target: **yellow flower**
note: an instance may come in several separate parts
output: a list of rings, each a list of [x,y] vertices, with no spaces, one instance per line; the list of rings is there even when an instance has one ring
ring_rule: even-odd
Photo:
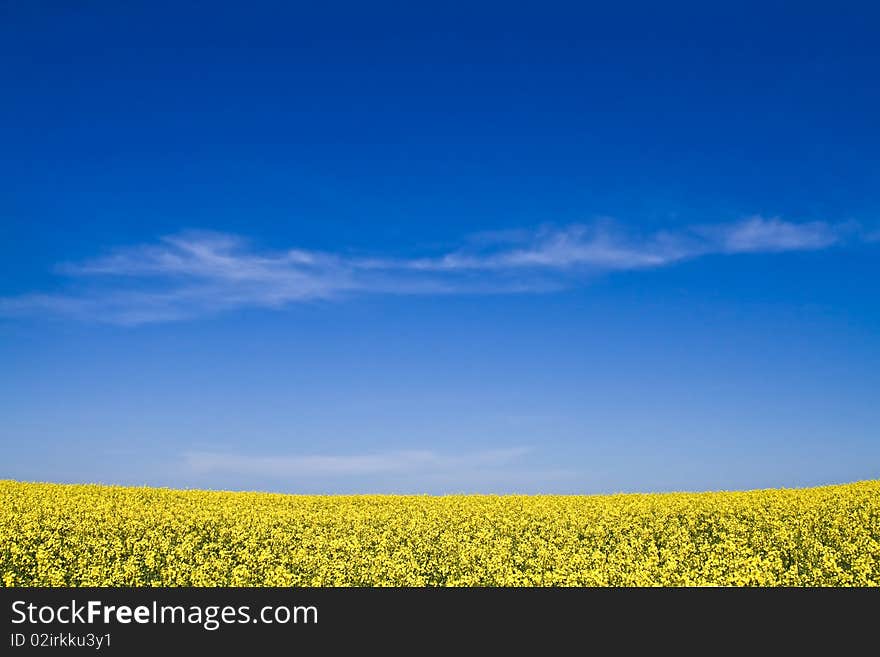
[[[0,482],[0,582],[4,586],[688,586],[880,586],[880,480],[801,490],[593,496],[310,496]]]

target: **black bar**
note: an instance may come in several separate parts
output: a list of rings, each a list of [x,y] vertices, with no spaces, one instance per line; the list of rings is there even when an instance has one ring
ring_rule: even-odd
[[[412,655],[427,645],[463,650],[475,641],[492,650],[532,645],[561,651],[573,643],[585,646],[584,655],[602,642],[615,641],[622,648],[647,648],[691,642],[698,636],[713,636],[717,642],[753,650],[755,637],[769,637],[787,648],[799,643],[814,647],[823,639],[838,647],[865,639],[875,646],[879,589],[545,589],[217,588],[0,588],[3,628],[0,655],[50,649],[105,654],[175,653],[204,654],[208,651],[241,651],[283,649],[285,654],[308,650],[332,651],[338,648],[401,648],[415,638]],[[183,607],[188,617],[184,623],[178,610],[165,610],[165,623],[155,622],[162,607]],[[60,623],[54,615],[59,612],[65,621],[77,608],[82,623]],[[86,622],[89,601],[99,601],[92,622]],[[87,641],[94,635],[92,647],[70,647],[70,641]],[[225,615],[231,622],[222,622],[222,608],[234,609]],[[248,621],[239,612],[248,607]],[[100,651],[93,643],[102,636]]]

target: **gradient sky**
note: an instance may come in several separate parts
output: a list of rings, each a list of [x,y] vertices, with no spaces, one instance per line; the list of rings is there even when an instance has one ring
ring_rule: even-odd
[[[325,3],[65,2],[10,0],[0,10],[0,478],[307,492],[599,492],[804,486],[880,477],[880,109],[878,11],[871,3],[723,3]]]

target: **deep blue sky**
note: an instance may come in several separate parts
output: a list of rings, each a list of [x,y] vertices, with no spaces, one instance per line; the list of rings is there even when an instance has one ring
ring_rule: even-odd
[[[880,128],[878,10],[869,3],[693,3],[408,3],[138,2],[5,2],[0,14],[0,478],[327,492],[595,492],[800,486],[880,477]]]

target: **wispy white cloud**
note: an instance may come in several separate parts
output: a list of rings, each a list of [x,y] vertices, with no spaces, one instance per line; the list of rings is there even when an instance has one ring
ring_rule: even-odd
[[[793,223],[776,218],[753,216],[734,223],[698,226],[678,231],[660,231],[643,238],[628,236],[617,229],[614,223],[606,220],[589,225],[575,225],[560,229],[545,228],[528,235],[507,234],[504,241],[506,249],[485,252],[458,251],[433,259],[417,259],[407,263],[408,267],[427,270],[489,270],[523,268],[547,268],[554,269],[587,268],[603,271],[634,270],[666,266],[683,260],[711,254],[766,253],[823,249],[838,243],[843,237],[842,227],[824,222]]]
[[[417,451],[397,451],[350,455],[259,456],[201,451],[184,453],[183,458],[185,469],[194,475],[225,474],[279,478],[341,477],[403,474],[407,475],[422,474],[438,475],[452,473],[464,469],[485,468],[492,469],[506,466],[519,460],[529,452],[524,446],[471,452],[455,455],[446,455],[427,450]]]
[[[717,246],[717,250],[724,253],[747,253],[816,250],[832,246],[842,238],[841,227],[818,221],[798,224],[783,221],[778,218],[767,219],[755,216],[730,225],[708,226],[697,230],[708,240],[708,245]]]
[[[197,487],[222,486],[239,489],[259,488],[302,493],[405,493],[409,494],[488,493],[542,493],[549,489],[568,492],[579,490],[578,482],[582,475],[576,470],[542,465],[529,447],[516,446],[458,452],[425,450],[385,451],[349,454],[259,455],[211,450],[191,451],[178,455],[177,461],[165,465],[167,471]]]
[[[282,308],[291,304],[368,293],[403,294],[438,294],[543,292],[577,284],[595,273],[661,268],[689,259],[716,254],[771,253],[825,249],[841,242],[848,233],[842,226],[818,221],[799,223],[755,216],[737,222],[655,232],[648,235],[630,235],[608,220],[590,224],[478,234],[459,249],[432,256],[393,258],[293,249],[271,252],[258,250],[240,236],[207,232],[188,232],[164,237],[158,243],[122,248],[90,261],[60,264],[58,270],[69,282],[62,292],[28,294],[0,299],[0,315],[54,315],[130,325],[185,319],[245,308]]]
[[[663,266],[693,255],[694,247],[685,236],[661,232],[641,240],[628,237],[617,230],[612,222],[605,221],[587,225],[574,225],[559,229],[546,227],[515,241],[508,238],[501,249],[488,247],[478,251],[461,250],[433,258],[414,259],[404,263],[407,268],[426,271],[453,271],[478,270],[489,271],[534,269],[539,270],[568,270],[578,268],[587,268],[600,271],[631,270]]]

